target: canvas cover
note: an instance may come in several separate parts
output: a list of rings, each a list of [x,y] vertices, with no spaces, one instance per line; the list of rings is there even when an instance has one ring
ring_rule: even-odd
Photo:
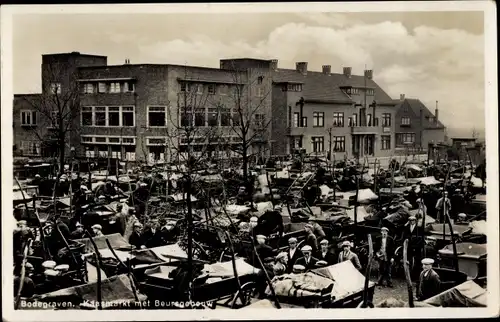
[[[441,182],[437,180],[436,180],[434,176],[428,176],[430,177],[419,178],[420,180],[420,184],[425,185],[434,185],[441,184]]]
[[[424,303],[432,305],[436,307],[487,307],[487,290],[481,287],[472,281],[467,281],[453,288],[439,294],[424,301]]]
[[[443,228],[443,224],[436,223],[438,224],[432,224],[431,227],[431,233],[434,234],[438,234],[442,235],[443,233],[443,229],[444,229],[446,235],[450,235],[450,232],[449,225],[445,223],[444,228]],[[467,226],[463,225],[452,225],[452,227],[454,234],[462,235],[466,233],[471,231],[472,229]]]
[[[479,221],[471,221],[473,222],[469,223],[469,227],[472,228],[472,234],[483,235],[487,235],[487,223],[485,220],[481,220]]]
[[[127,242],[121,234],[116,233],[114,234],[107,235],[100,237],[94,237],[93,239],[99,250],[108,248],[106,241],[106,239],[109,240],[110,244],[115,250],[124,249],[131,249],[132,246]],[[89,238],[82,239],[77,239],[73,241],[77,243],[81,243],[85,245],[84,250],[85,253],[89,253],[94,252],[93,246]]]
[[[335,299],[335,301],[343,299],[349,296],[364,290],[365,276],[358,271],[354,266],[351,261],[345,261],[340,263],[322,268],[315,269],[311,271],[334,281],[334,285],[331,294]],[[369,287],[375,286],[370,280]]]
[[[478,259],[486,257],[487,253],[487,244],[463,243],[456,243],[457,254],[461,257],[466,257]],[[453,256],[453,245],[448,245],[439,251],[440,254],[446,256]]]
[[[97,303],[97,283],[95,282],[59,290],[41,295],[37,300],[44,302],[53,302],[51,303],[69,301],[75,304],[80,304],[85,301]],[[126,301],[135,302],[135,298],[132,289],[129,278],[124,274],[102,280],[101,287],[101,292],[103,307],[117,301],[126,302]],[[138,294],[140,300],[144,300],[147,298],[144,295]],[[97,309],[97,306],[92,308]]]
[[[272,283],[277,296],[288,297],[306,297],[321,296],[323,291],[332,285],[334,282],[326,277],[310,272],[297,274],[286,274],[274,277]],[[266,292],[267,295],[271,295],[271,291],[268,285]]]
[[[234,277],[234,272],[233,268],[232,261],[225,262],[219,262],[212,264],[208,264],[204,266],[204,270],[208,273],[210,277],[219,277],[223,278]],[[242,259],[235,259],[236,270],[239,277],[246,275],[257,274],[261,271],[259,269],[254,267],[247,263]]]
[[[358,206],[357,209],[357,223],[365,221],[365,217],[367,217],[370,215],[363,206]],[[354,208],[352,209],[347,209],[346,212],[347,217],[349,217],[353,222],[354,220]]]

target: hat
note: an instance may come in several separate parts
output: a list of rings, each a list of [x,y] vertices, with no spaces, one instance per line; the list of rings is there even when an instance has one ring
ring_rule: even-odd
[[[329,243],[327,239],[323,239],[320,243],[320,244],[324,244],[328,245]]]
[[[280,260],[286,258],[287,258],[287,253],[283,252],[279,253],[276,257],[276,260]]]
[[[54,277],[59,275],[60,273],[61,272],[53,269],[48,269],[44,271],[44,275],[51,276],[53,276]]]
[[[67,264],[63,264],[59,265],[55,267],[54,266],[54,270],[59,271],[65,271],[69,270],[69,265]]]
[[[341,245],[341,247],[349,246],[350,248],[351,244],[349,241],[343,241]]]
[[[414,220],[416,220],[416,217],[413,215],[408,218],[409,221]]]
[[[460,218],[467,218],[467,215],[465,213],[461,213],[457,216]]]
[[[133,226],[136,227],[143,227],[142,223],[139,222],[135,222]]]
[[[40,178],[40,176],[41,175],[37,174],[36,173],[35,178]]]
[[[25,267],[26,270],[34,270],[34,268],[32,264],[28,262],[26,262]]]
[[[85,185],[81,185],[80,188],[82,190],[87,190],[87,187]]]
[[[305,270],[305,267],[302,265],[294,265],[293,267],[293,271],[296,272],[300,272]]]
[[[293,237],[289,238],[288,241],[290,243],[295,242],[296,243],[297,242],[297,238]]]
[[[42,263],[42,267],[46,269],[52,269],[57,265],[55,261],[48,260],[50,261],[46,261]]]
[[[102,226],[100,224],[96,224],[91,227],[93,229],[97,229],[102,230]]]
[[[328,263],[326,261],[322,260],[319,261],[315,264],[318,266],[328,265]]]
[[[267,239],[267,237],[263,235],[256,235],[256,239],[265,239],[263,240]]]
[[[382,227],[381,230],[382,231],[388,231],[390,230],[386,227]]]
[[[141,182],[140,187],[147,187],[148,186],[147,183],[142,183]]]
[[[99,199],[105,199],[107,198],[103,195],[102,195],[97,198]]]
[[[250,222],[257,222],[258,220],[258,218],[256,217],[251,217],[250,220]]]
[[[27,221],[25,220],[21,220],[16,223],[19,225],[27,225]]]
[[[456,188],[455,191],[456,192],[460,192],[462,190],[460,188]]]
[[[308,245],[306,245],[302,247],[301,250],[301,251],[305,252],[303,251],[312,251],[312,247]]]
[[[304,228],[311,228],[312,230],[313,226],[313,225],[308,223],[308,224],[305,225]]]
[[[427,265],[432,265],[434,262],[434,260],[430,258],[424,258],[421,262],[422,264]]]

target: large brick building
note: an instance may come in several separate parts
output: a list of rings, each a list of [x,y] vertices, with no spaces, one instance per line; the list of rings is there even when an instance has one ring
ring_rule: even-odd
[[[393,100],[374,82],[373,71],[367,69],[362,76],[353,75],[351,67],[343,67],[343,73],[331,73],[331,66],[323,66],[322,72],[308,71],[306,62],[298,62],[294,70],[278,68],[278,61],[246,58],[221,60],[219,68],[172,65],[140,64],[107,65],[107,57],[74,53],[42,55],[42,94],[14,95],[14,143],[18,152],[28,156],[53,154],[62,144],[53,135],[63,117],[48,118],[49,113],[39,110],[35,101],[54,101],[54,94],[62,101],[73,92],[66,117],[68,125],[64,144],[66,149],[74,148],[77,155],[90,157],[110,155],[117,158],[131,160],[167,160],[186,151],[188,147],[194,152],[220,149],[222,140],[223,148],[234,147],[228,155],[233,155],[243,141],[251,141],[248,153],[256,155],[282,155],[291,153],[296,149],[327,154],[331,151],[337,159],[347,156],[389,156],[394,154],[399,101]],[[187,127],[200,129],[194,140],[186,142],[185,135],[175,131]],[[213,140],[206,129],[210,129],[210,134],[217,133],[218,140]],[[51,140],[54,144],[39,144]]]

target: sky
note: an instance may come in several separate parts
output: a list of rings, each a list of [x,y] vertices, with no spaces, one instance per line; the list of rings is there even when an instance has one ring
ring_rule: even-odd
[[[363,74],[364,68],[373,69],[374,79],[391,97],[398,98],[402,93],[408,98],[419,98],[432,112],[439,100],[439,117],[449,130],[449,135],[472,136],[473,128],[483,137],[485,122],[484,63],[484,24],[482,12],[406,12],[306,12],[272,13],[144,14],[29,14],[15,15],[13,19],[13,80],[14,93],[35,93],[40,91],[40,67],[42,54],[78,51],[82,53],[108,55],[108,64],[123,64],[127,57],[132,64],[147,63],[166,63],[218,67],[220,58],[248,57],[266,59],[279,59],[279,68],[295,68],[295,62],[307,61],[309,70],[321,71],[321,65],[332,65],[332,72],[341,73],[344,66],[351,66],[353,74]]]

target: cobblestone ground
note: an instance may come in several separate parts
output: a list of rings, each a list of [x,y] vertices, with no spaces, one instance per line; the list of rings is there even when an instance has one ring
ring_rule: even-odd
[[[393,298],[407,302],[408,300],[408,294],[406,282],[405,280],[396,277],[393,281],[393,288],[384,287],[376,286],[374,293],[373,302],[376,306],[380,302],[384,300],[389,298]],[[415,287],[417,286],[413,282],[414,297],[416,291]],[[376,282],[376,279],[370,279],[374,282]]]

